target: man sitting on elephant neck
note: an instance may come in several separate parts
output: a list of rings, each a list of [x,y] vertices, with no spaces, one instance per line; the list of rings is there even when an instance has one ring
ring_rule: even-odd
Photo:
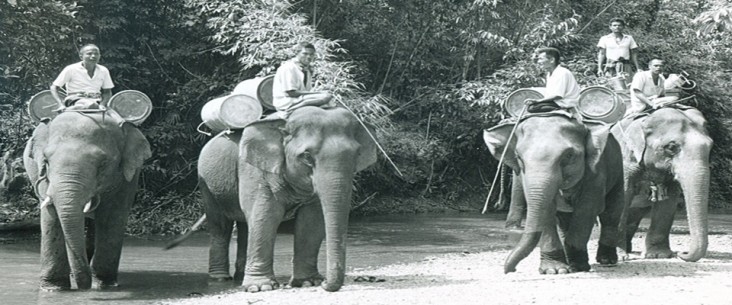
[[[289,114],[296,109],[305,106],[318,106],[322,108],[330,108],[336,106],[332,101],[332,96],[329,92],[323,91],[312,91],[313,75],[313,71],[311,65],[315,57],[315,48],[311,43],[303,42],[296,45],[297,53],[295,57],[281,64],[277,70],[273,80],[273,104],[278,111],[283,111]]]
[[[655,58],[649,62],[649,70],[636,73],[631,84],[631,105],[627,110],[625,115],[626,117],[633,114],[642,112],[649,109],[656,109],[670,102],[676,101],[679,97],[665,97],[665,89],[664,87],[665,79],[662,74],[664,62],[660,59]]]
[[[61,111],[67,107],[77,105],[83,108],[99,108],[99,104],[104,108],[111,97],[111,90],[114,86],[108,69],[97,63],[101,57],[99,48],[93,44],[87,44],[80,49],[79,56],[82,61],[77,63],[66,66],[54,81],[50,88],[50,92],[59,105],[57,111]],[[58,89],[63,86],[66,88],[67,96],[62,100],[59,94]]]
[[[580,88],[573,74],[567,69],[560,65],[560,53],[558,49],[554,48],[542,48],[537,51],[537,62],[540,68],[546,72],[546,88],[544,94],[544,98],[538,100],[534,99],[527,99],[524,103],[528,106],[527,111],[531,113],[544,112],[561,109],[573,109],[577,107],[580,92]]]

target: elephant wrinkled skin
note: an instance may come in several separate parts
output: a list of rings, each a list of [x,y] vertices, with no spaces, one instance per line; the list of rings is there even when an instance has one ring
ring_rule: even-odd
[[[90,289],[93,281],[96,288],[116,286],[122,245],[128,215],[138,187],[138,178],[143,162],[151,156],[150,146],[141,132],[131,124],[120,121],[109,115],[94,113],[64,112],[49,122],[42,122],[36,128],[24,151],[24,167],[41,202],[41,289],[46,290],[63,290],[71,288],[70,273],[74,278],[79,289]],[[90,264],[87,253],[84,228],[85,216],[94,218],[94,254]]]
[[[673,108],[662,108],[639,118],[626,118],[614,126],[612,130],[620,142],[623,149],[626,187],[625,208],[621,229],[623,241],[620,245],[628,254],[631,250],[631,240],[642,218],[650,212],[651,222],[645,241],[644,257],[649,258],[669,258],[675,256],[669,245],[669,236],[675,212],[680,199],[684,199],[691,238],[688,253],[678,254],[681,259],[694,262],[704,257],[707,249],[708,220],[708,203],[710,171],[709,156],[713,142],[706,129],[706,121],[699,110],[692,108],[679,109]],[[657,191],[656,202],[650,202],[647,192],[650,183]]]
[[[289,284],[294,287],[322,284],[326,291],[336,291],[342,286],[345,273],[346,236],[354,175],[376,161],[376,144],[365,129],[350,112],[342,108],[325,110],[317,107],[304,107],[294,111],[286,121],[279,119],[257,121],[239,132],[220,134],[207,143],[200,153],[198,164],[199,182],[209,224],[208,229],[211,236],[209,259],[209,277],[214,280],[230,280],[228,250],[233,224],[237,224],[238,235],[234,279],[251,292],[274,289],[279,286],[273,271],[273,252],[277,227],[288,212],[295,214],[293,273]],[[327,269],[325,278],[317,271],[317,260],[320,244],[326,239]]]
[[[516,190],[523,189],[523,196],[513,195],[510,214],[515,214],[517,196],[526,201],[527,218],[522,237],[505,262],[504,272],[514,272],[517,264],[539,244],[541,249],[540,273],[551,274],[590,270],[587,246],[596,217],[600,215],[601,233],[596,260],[603,264],[615,264],[617,260],[616,246],[618,237],[618,224],[622,210],[623,190],[622,158],[619,144],[609,132],[609,125],[587,122],[583,124],[564,115],[542,115],[528,117],[520,122],[509,144],[509,137],[513,124],[496,126],[484,132],[484,139],[494,157],[499,158],[508,144],[504,162],[515,171],[514,184]],[[557,225],[563,234],[563,244],[557,231]]]

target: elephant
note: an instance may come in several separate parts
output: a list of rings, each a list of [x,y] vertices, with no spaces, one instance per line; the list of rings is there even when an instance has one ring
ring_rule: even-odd
[[[49,121],[45,120],[38,124],[26,145],[23,157],[25,169],[41,204],[41,265],[40,286],[43,291],[67,290],[71,288],[70,273],[79,289],[116,287],[122,246],[127,219],[138,188],[138,177],[144,161],[151,157],[150,145],[138,128],[116,116],[101,112],[65,111]],[[94,219],[92,227],[95,237],[85,236],[85,217]],[[86,249],[88,244],[93,244],[93,254],[91,261]]]
[[[708,201],[710,177],[709,155],[713,142],[706,129],[706,120],[699,110],[686,106],[661,108],[648,114],[624,118],[613,127],[612,132],[620,142],[623,150],[626,192],[624,213],[621,222],[621,238],[625,239],[620,245],[628,254],[632,249],[631,242],[642,218],[650,213],[651,222],[645,241],[644,258],[673,258],[676,254],[670,249],[669,236],[675,212],[681,198],[685,202],[691,238],[688,252],[677,255],[683,260],[695,262],[705,256],[708,243]],[[649,183],[654,191],[648,196]]]
[[[338,291],[343,284],[345,273],[346,236],[355,174],[376,162],[376,143],[372,133],[346,108],[324,109],[312,106],[295,109],[286,120],[280,118],[256,120],[240,131],[218,134],[202,148],[198,162],[199,185],[205,209],[211,241],[209,255],[209,279],[215,281],[230,280],[228,251],[234,222],[237,228],[237,252],[233,279],[251,293],[279,288],[273,272],[274,243],[278,226],[285,218],[295,217],[293,271],[289,284],[292,288],[319,284],[327,291]],[[326,244],[327,268],[325,278],[319,273],[317,265],[318,251],[324,239]]]
[[[540,274],[556,274],[590,270],[587,246],[597,215],[602,227],[596,259],[600,264],[616,264],[618,259],[616,249],[618,238],[618,227],[623,205],[623,172],[621,151],[618,143],[609,131],[610,126],[600,122],[587,121],[581,122],[568,112],[552,112],[528,116],[517,123],[502,124],[484,131],[484,140],[492,155],[499,160],[503,154],[504,163],[514,170],[513,195],[508,225],[517,225],[516,220],[520,223],[524,200],[527,217],[521,238],[504,263],[504,273],[514,272],[518,263],[526,257],[539,244],[541,252]],[[558,236],[557,225],[561,231],[563,240]]]

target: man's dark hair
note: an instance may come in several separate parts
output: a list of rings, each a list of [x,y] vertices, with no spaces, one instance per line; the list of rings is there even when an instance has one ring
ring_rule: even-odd
[[[545,53],[548,56],[554,58],[556,64],[558,65],[560,62],[560,52],[558,49],[551,47],[544,47],[537,50],[537,54]]]
[[[101,50],[100,49],[97,45],[89,43],[82,46],[82,47],[78,49],[78,53],[81,55],[82,50],[83,50],[88,47],[93,47],[97,49],[97,50]]]
[[[610,25],[615,22],[617,22],[621,23],[621,25],[625,26],[625,22],[624,19],[617,17],[613,17],[615,18],[610,19],[609,23]]]
[[[308,42],[301,42],[297,44],[297,49],[298,51],[304,49],[311,49],[315,50],[315,46],[312,44]]]

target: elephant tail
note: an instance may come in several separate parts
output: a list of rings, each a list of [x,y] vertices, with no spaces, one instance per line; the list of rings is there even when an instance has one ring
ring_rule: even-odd
[[[179,237],[167,244],[164,248],[164,250],[168,250],[173,248],[177,246],[187,239],[188,238],[203,225],[206,219],[206,214],[204,214],[198,219],[194,225],[183,234]]]

